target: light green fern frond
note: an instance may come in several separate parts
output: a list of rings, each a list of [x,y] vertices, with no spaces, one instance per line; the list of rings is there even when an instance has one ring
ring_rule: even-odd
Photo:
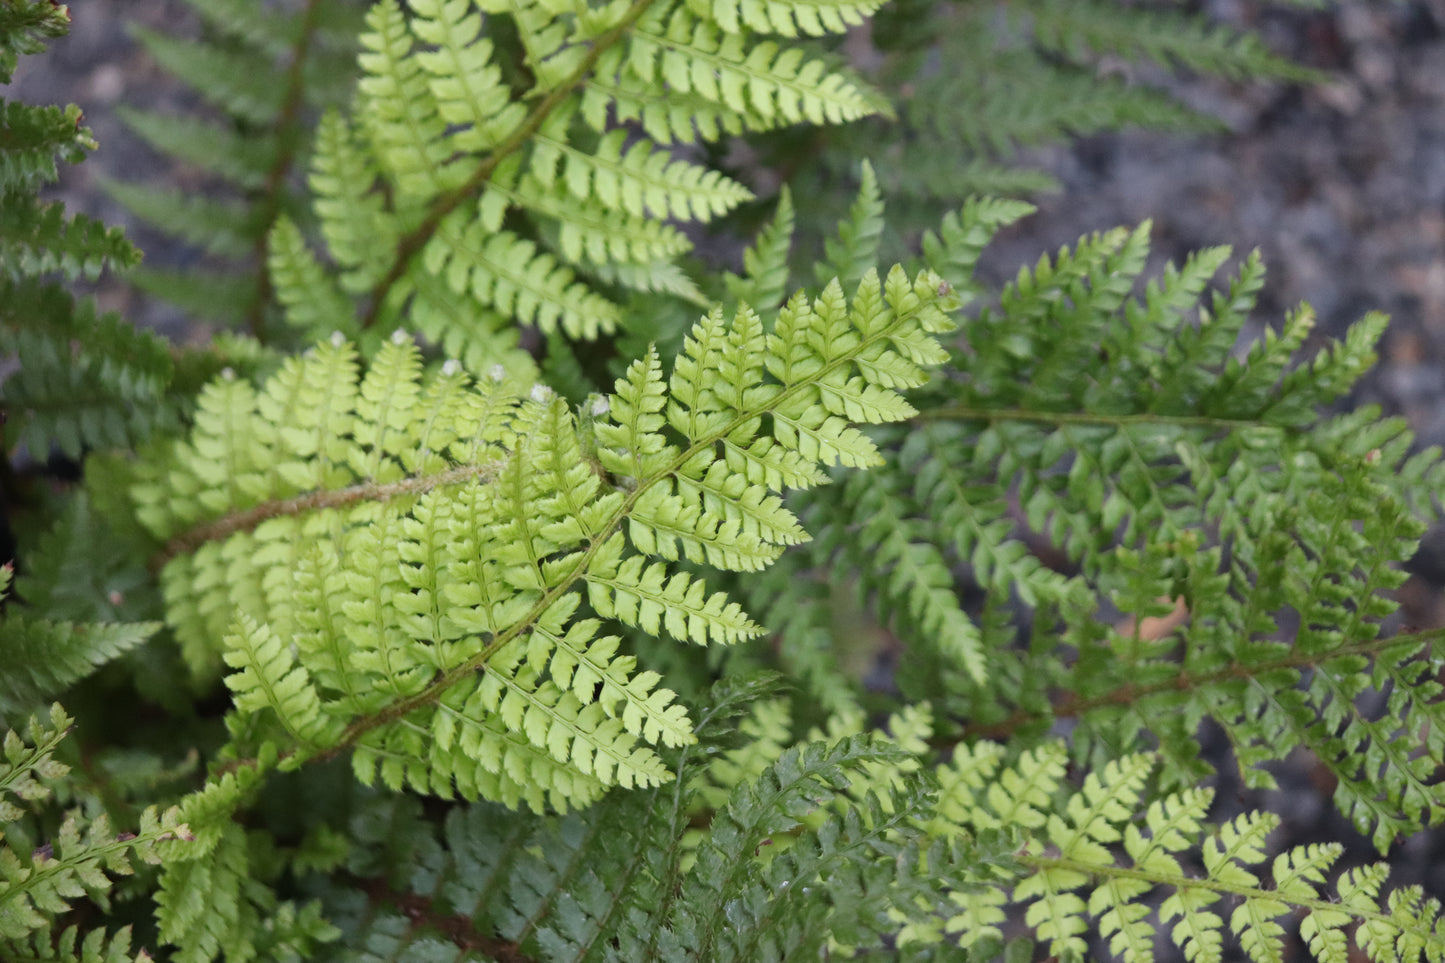
[[[418,351],[401,336],[385,344],[362,376],[353,349],[338,339],[290,362],[258,389],[238,379],[216,381],[201,396],[191,437],[144,466],[133,490],[138,517],[166,547],[162,579],[170,619],[195,672],[218,670],[223,638],[240,717],[252,719],[238,752],[280,751],[286,767],[349,749],[359,777],[441,794],[563,808],[594,800],[607,785],[655,785],[669,776],[651,745],[683,746],[693,739],[684,709],[603,632],[604,620],[698,644],[733,643],[760,631],[737,605],[676,562],[744,572],[762,568],[806,535],[778,498],[784,488],[817,483],[827,463],[867,465],[877,460],[873,444],[849,422],[894,420],[913,411],[896,394],[944,356],[933,335],[948,329],[946,289],[933,274],[910,280],[896,269],[885,282],[865,277],[851,303],[834,283],[818,299],[792,298],[771,328],[745,307],[729,322],[716,310],[696,324],[669,378],[655,353],[634,363],[592,418],[596,462],[588,460],[573,413],[544,386],[519,399],[515,384],[489,379],[472,386],[453,363],[423,378]]]
[[[881,102],[856,79],[791,46],[728,30],[738,11],[651,0],[586,9],[538,2],[476,4],[468,0],[427,0],[405,12],[393,2],[376,3],[367,19],[355,132],[341,119],[324,121],[312,171],[321,231],[341,272],[341,290],[368,294],[362,328],[408,322],[434,341],[455,345],[474,372],[483,357],[502,358],[515,342],[514,321],[588,340],[617,329],[621,318],[618,288],[695,297],[696,287],[678,268],[690,242],[670,221],[708,222],[752,197],[744,186],[688,157],[678,146],[728,131],[803,123],[839,123],[879,111]],[[312,337],[324,335],[336,301],[286,228],[288,235],[272,246],[283,251],[288,318]],[[784,36],[841,31],[868,8],[774,3],[766,16]],[[486,14],[514,17],[527,76],[503,69],[509,55],[484,28]],[[646,137],[615,127],[630,118],[643,119]],[[416,310],[443,299],[453,302],[444,310]],[[699,111],[672,112],[695,101]]]
[[[790,193],[785,186],[779,196],[772,219],[766,227],[758,233],[754,242],[743,254],[744,275],[724,274],[728,297],[734,302],[750,304],[755,310],[771,310],[782,304],[788,289],[788,260],[794,233],[793,207]]]

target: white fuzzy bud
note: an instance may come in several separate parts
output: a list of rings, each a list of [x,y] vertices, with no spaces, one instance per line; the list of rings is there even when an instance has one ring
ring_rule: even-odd
[[[458,374],[461,369],[461,363],[454,359],[449,359],[442,365],[441,372],[445,377],[452,377]]]
[[[541,384],[535,384],[530,391],[530,397],[535,401],[540,403],[548,401],[552,398],[553,394],[552,390],[548,386]]]

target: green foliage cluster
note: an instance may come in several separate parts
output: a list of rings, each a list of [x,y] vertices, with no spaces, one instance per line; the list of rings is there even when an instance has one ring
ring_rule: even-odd
[[[1149,225],[1083,237],[989,293],[973,277],[989,238],[1031,211],[1025,201],[966,194],[1039,185],[1008,159],[1016,145],[1128,123],[1189,127],[1199,120],[1155,90],[1094,70],[1104,56],[1244,78],[1308,79],[1259,45],[1179,12],[1110,3],[821,0],[320,0],[291,4],[205,2],[201,40],[142,34],[147,49],[218,108],[210,120],[131,116],[153,143],[217,178],[206,198],[114,184],[118,196],[216,256],[202,272],[137,274],[141,283],[234,329],[203,348],[176,348],[74,298],[66,282],[138,259],[120,233],[36,200],[38,189],[92,146],[77,111],[0,102],[0,339],[19,572],[0,633],[0,846],[0,958],[7,960],[664,961],[1086,959],[1284,960],[1293,944],[1323,963],[1445,959],[1439,901],[1388,879],[1392,846],[1443,821],[1437,765],[1445,750],[1438,632],[1385,632],[1404,562],[1438,509],[1445,469],[1397,420],[1335,407],[1370,365],[1385,319],[1372,314],[1317,352],[1307,307],[1244,351],[1239,345],[1265,276],[1258,258],[1210,248],[1148,281]],[[1344,867],[1337,842],[1269,847],[1283,814],[1232,807],[1209,787],[1220,764],[1257,789],[1291,751],[1309,752],[1336,781],[1335,803],[1385,859]],[[0,72],[65,30],[68,12],[45,1],[0,0]],[[37,495],[20,470],[55,450],[80,461],[84,477],[59,494]],[[1228,738],[1223,761],[1199,749],[1206,724]],[[864,682],[881,648],[897,655],[884,683]],[[742,236],[747,249],[729,266],[715,249]]]

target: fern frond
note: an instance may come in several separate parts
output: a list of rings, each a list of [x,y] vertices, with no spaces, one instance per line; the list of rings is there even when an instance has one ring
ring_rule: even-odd
[[[330,901],[351,945],[364,944],[395,959],[427,951],[446,931],[482,953],[499,954],[524,946],[535,960],[696,958],[753,959],[811,955],[844,939],[858,947],[873,947],[903,919],[921,921],[937,911],[946,892],[988,863],[992,854],[958,845],[927,844],[911,824],[932,798],[915,781],[884,799],[867,793],[843,814],[828,811],[867,767],[900,760],[900,749],[859,737],[790,748],[775,760],[735,773],[705,829],[690,826],[693,779],[702,772],[710,749],[688,750],[681,759],[681,785],[613,795],[589,810],[559,818],[501,818],[495,809],[481,803],[454,809],[442,827],[429,827],[405,801],[384,800],[367,808],[360,833],[369,864],[391,881],[388,899],[410,908],[411,926],[401,927],[388,909],[357,915],[359,892],[336,886]],[[757,684],[717,689],[699,728],[713,750],[721,737],[719,722],[737,713],[739,697],[761,694]],[[689,839],[701,833],[696,862]],[[838,887],[845,876],[859,886]]]
[[[0,822],[12,823],[24,813],[21,806],[48,797],[52,791],[40,781],[56,781],[69,773],[69,767],[54,758],[55,752],[74,722],[57,702],[50,707],[48,726],[35,717],[30,718],[24,739],[13,730],[7,730],[3,746],[5,761],[0,764]]]
[[[1292,913],[1302,917],[1301,931],[1316,959],[1333,962],[1347,955],[1346,927],[1357,922],[1356,943],[1373,960],[1396,959],[1400,947],[1409,944],[1408,956],[1439,951],[1439,905],[1408,886],[1382,902],[1378,891],[1386,873],[1383,865],[1348,871],[1337,879],[1338,899],[1325,894],[1329,872],[1343,850],[1338,844],[1295,846],[1276,856],[1265,873],[1266,837],[1279,823],[1270,813],[1245,813],[1215,828],[1204,822],[1213,793],[1195,787],[1144,804],[1143,791],[1155,761],[1149,756],[1123,756],[1095,772],[1059,806],[1054,802],[1062,781],[1064,754],[1058,745],[1001,769],[999,748],[985,743],[970,748],[945,771],[941,813],[961,818],[960,827],[1004,827],[1023,832],[1026,841],[1017,850],[1018,877],[1007,897],[998,892],[953,894],[960,911],[947,925],[965,947],[998,935],[1007,899],[1026,906],[1025,921],[1056,953],[1085,952],[1091,920],[1115,954],[1130,962],[1155,959],[1155,935],[1165,933],[1190,961],[1222,961],[1226,926],[1252,961],[1282,959],[1284,929],[1277,920]],[[1236,900],[1227,920],[1216,908],[1226,895]],[[1154,910],[1148,897],[1162,888],[1168,894]]]
[[[295,10],[259,12],[254,6],[230,1],[192,4],[209,29],[204,39],[192,40],[143,29],[136,31],[150,55],[213,106],[213,116],[178,118],[131,110],[126,118],[139,134],[166,154],[197,167],[211,179],[204,198],[121,183],[107,184],[108,190],[140,216],[195,247],[210,252],[219,264],[214,282],[229,287],[228,297],[217,297],[213,286],[198,298],[190,277],[146,268],[136,281],[151,293],[183,305],[203,316],[248,326],[253,333],[263,333],[269,319],[271,291],[265,273],[266,235],[279,216],[299,208],[288,173],[305,165],[303,130],[312,123],[312,112],[335,106],[349,94],[356,29],[354,5],[326,0]]]
[[[352,304],[333,283],[307,247],[301,232],[291,220],[282,217],[274,226],[269,236],[268,269],[276,290],[276,297],[283,309],[287,323],[315,340],[334,330],[350,336],[358,334]]]
[[[814,36],[844,32],[851,26],[856,26],[882,6],[881,2],[852,0],[796,3],[767,0],[717,0],[709,5],[698,4],[708,17],[729,33],[748,31],[793,37],[801,34]]]
[[[525,109],[522,104],[510,101],[499,68],[492,63],[493,45],[489,39],[479,38],[482,31],[482,16],[465,0],[426,0],[411,7],[415,15],[414,28],[419,39],[436,49],[419,52],[417,59],[421,67],[431,76],[430,89],[436,100],[438,117],[454,127],[453,144],[459,151],[485,151],[494,147],[523,120]]]
[[[85,896],[105,910],[108,906],[107,895],[113,884],[110,877],[134,873],[133,859],[153,864],[161,862],[175,841],[189,839],[189,832],[174,809],[160,815],[153,806],[141,813],[136,833],[115,834],[104,811],[83,823],[75,811],[66,816],[50,839],[26,854],[15,851],[15,843],[27,837],[15,833],[0,851],[0,951],[11,959],[27,952],[31,940],[45,937],[54,918],[67,911],[74,901]],[[51,706],[48,727],[32,716],[23,740],[15,731],[7,732],[3,746],[4,761],[0,763],[0,828],[11,828],[23,813],[23,808],[5,797],[10,796],[29,807],[51,796],[54,788],[41,783],[61,781],[70,770],[53,758],[72,721],[58,704]],[[86,942],[93,957],[99,951],[103,934]],[[74,932],[61,940],[73,946]]]
[[[138,518],[170,546],[162,580],[172,623],[196,672],[216,671],[215,641],[229,633],[234,606],[246,614],[227,661],[246,670],[231,680],[242,716],[271,707],[293,735],[287,766],[350,747],[357,774],[428,791],[562,808],[591,800],[607,785],[654,785],[668,774],[647,744],[680,745],[691,740],[684,713],[652,672],[637,672],[596,619],[577,619],[582,586],[598,616],[701,644],[737,641],[759,631],[737,604],[669,562],[685,558],[716,568],[752,571],[806,536],[776,496],[785,483],[815,483],[821,461],[862,460],[872,444],[846,420],[881,421],[912,411],[893,392],[924,377],[878,379],[874,370],[902,351],[914,366],[943,357],[931,335],[947,329],[937,277],[925,274],[911,281],[899,270],[883,284],[870,274],[850,304],[835,283],[816,300],[792,299],[771,333],[745,308],[728,325],[717,311],[697,323],[669,380],[655,353],[636,363],[592,418],[598,464],[588,463],[573,415],[545,387],[519,401],[511,384],[489,380],[472,387],[454,364],[423,380],[418,351],[400,335],[384,345],[362,377],[354,351],[339,339],[287,364],[258,390],[237,379],[216,381],[201,396],[191,437],[145,467],[134,489]],[[270,737],[262,725],[249,734],[259,752]]]
[[[1052,175],[1032,167],[1023,150],[1100,132],[1141,128],[1183,132],[1218,129],[1221,121],[1182,101],[1158,79],[1161,71],[1191,71],[1238,81],[1319,79],[1315,73],[1270,51],[1259,35],[1222,24],[1205,12],[1143,7],[1109,0],[1078,4],[1048,0],[960,5],[898,0],[880,9],[870,32],[875,67],[869,78],[884,88],[902,123],[886,125],[870,121],[821,133],[806,144],[780,137],[765,150],[768,164],[793,172],[798,151],[818,154],[818,140],[826,143],[815,169],[792,181],[805,235],[820,236],[852,199],[853,183],[847,179],[863,156],[874,163],[891,212],[891,227],[905,235],[932,226],[940,204],[951,207],[973,193],[1020,197],[1059,189]]]
[[[898,511],[902,492],[890,488],[885,480],[859,474],[844,484],[842,500],[854,517],[867,519],[859,532],[846,535],[853,545],[866,546],[863,553],[872,558],[872,572],[868,577],[869,587],[876,586],[881,596],[878,604],[884,615],[895,615],[909,627],[903,634],[939,651],[949,665],[963,670],[981,684],[987,676],[987,662],[979,630],[961,609],[948,559],[917,526]],[[851,563],[859,562],[860,552],[852,551],[843,556]],[[867,483],[857,481],[868,477]]]
[[[249,222],[249,209],[241,200],[228,198],[212,198],[174,189],[142,186],[111,181],[106,185],[109,193],[143,220],[168,226],[184,240],[208,253],[227,258],[240,258],[251,252],[256,240],[257,226]]]
[[[304,669],[296,665],[289,653],[284,650],[280,639],[265,626],[258,626],[243,614],[238,617],[235,633],[227,638],[227,650],[224,656],[226,663],[239,671],[228,676],[226,681],[234,694],[235,703],[242,712],[253,713],[270,708],[289,732],[309,742],[320,742],[334,737],[335,733],[315,732],[317,724],[322,718],[319,695]]]
[[[705,223],[753,197],[748,189],[715,171],[674,158],[671,153],[641,139],[627,145],[627,132],[621,130],[606,132],[591,151],[582,151],[549,134],[550,128],[565,132],[567,116],[560,112],[537,134],[528,173],[546,187],[561,182],[576,201],[596,200],[608,209],[622,212],[636,217],[671,218]]]
[[[58,177],[57,156],[73,164],[85,158],[85,152],[95,146],[90,130],[80,125],[81,116],[80,107],[37,106],[0,100],[0,130],[6,137],[0,149],[0,192],[7,193],[7,204],[21,203],[20,193],[29,191],[40,184],[54,182]]]
[[[722,276],[729,297],[735,302],[748,304],[756,310],[771,310],[781,305],[785,297],[789,281],[788,258],[794,234],[794,216],[790,193],[785,186],[781,191],[772,219],[766,227],[759,231],[753,244],[743,254],[744,275],[740,277],[729,272]]]
[[[513,76],[471,0],[428,0],[405,15],[395,2],[373,5],[364,37],[357,127],[367,135],[363,146],[339,118],[323,121],[312,175],[321,230],[339,267],[341,290],[370,296],[360,326],[406,321],[467,359],[506,354],[496,335],[512,320],[587,341],[616,330],[622,317],[614,292],[595,283],[701,301],[696,284],[678,268],[690,242],[668,219],[707,222],[752,197],[745,187],[663,145],[718,131],[796,123],[838,123],[880,110],[880,100],[857,81],[794,48],[720,32],[706,11],[645,3],[574,10],[566,4],[507,4],[530,75]],[[287,238],[289,304],[300,304],[306,261],[293,235]],[[854,15],[799,11],[790,14],[809,31],[842,29]],[[645,116],[649,137],[628,135],[610,119]],[[678,115],[678,105],[696,98],[707,108]],[[323,287],[315,299],[336,303]]]
[[[18,944],[16,959],[41,963],[146,963],[152,958],[144,948],[133,948],[131,944],[131,926],[124,926],[112,933],[100,928],[91,930],[81,940],[79,926],[68,926],[57,935],[48,929],[43,929],[34,934],[29,944]]]
[[[360,144],[358,134],[351,124],[337,112],[330,111],[323,115],[318,127],[309,180],[321,232],[329,252],[341,270],[339,282],[343,290],[355,294],[365,291],[385,274],[396,243],[400,240],[399,226],[386,216],[382,197],[371,189],[377,175],[373,160]]]
[[[1029,0],[1018,12],[1027,18],[1035,40],[1047,49],[1078,59],[1110,53],[1147,58],[1165,66],[1178,65],[1231,78],[1272,77],[1308,81],[1314,73],[1270,52],[1254,34],[1238,33],[1170,12],[1130,10],[1094,0],[1074,4],[1057,0]]]
[[[6,280],[22,280],[26,277],[54,273],[94,280],[105,267],[125,268],[139,263],[140,253],[126,238],[120,228],[109,227],[83,214],[67,217],[60,203],[41,203],[29,197],[7,196],[5,205],[0,211],[0,277]]]
[[[846,286],[853,286],[878,261],[879,247],[884,225],[883,201],[872,166],[864,160],[858,194],[850,210],[848,218],[837,226],[836,237],[829,237],[825,244],[825,260],[814,266],[819,283],[826,284],[828,279],[836,277]]]
[[[367,132],[380,161],[387,167],[403,194],[422,197],[443,192],[458,185],[461,172],[451,158],[452,149],[443,138],[448,124],[441,116],[420,58],[411,57],[413,43],[404,12],[394,2],[374,4],[367,16],[368,29],[360,38],[362,50],[358,61],[364,73],[359,82]]]
[[[11,444],[24,443],[37,457],[47,455],[53,444],[70,457],[79,457],[84,450],[136,446],[154,431],[174,424],[175,408],[167,396],[175,370],[165,342],[155,334],[130,327],[113,313],[98,314],[90,301],[76,303],[59,287],[30,279],[15,281],[0,281],[0,354],[18,360],[20,369],[5,379],[0,394],[10,415],[6,432]]]
[[[497,231],[481,223],[457,218],[441,226],[425,253],[424,262],[429,270],[445,278],[452,290],[459,295],[472,294],[481,304],[505,316],[517,317],[522,323],[538,325],[543,331],[565,330],[571,337],[590,340],[616,327],[620,312],[616,305],[587,288],[569,268],[559,264],[551,255],[538,251],[536,245],[505,230]]]
[[[177,947],[177,959],[197,961],[214,958],[222,952],[245,959],[255,954],[247,938],[256,928],[255,910],[242,894],[242,884],[248,874],[243,830],[231,826],[205,858],[173,863],[162,876],[156,900],[161,939]]]
[[[746,609],[756,614],[761,624],[769,627],[776,645],[778,662],[821,705],[831,712],[839,714],[857,709],[858,692],[856,684],[843,669],[835,649],[834,630],[835,603],[829,586],[808,569],[816,561],[797,551],[785,554],[776,565],[747,579],[741,589]]]
[[[849,770],[865,762],[889,760],[897,750],[871,744],[867,738],[857,738],[829,746],[817,742],[788,750],[754,782],[742,784],[729,798],[727,806],[716,814],[710,832],[684,882],[679,904],[682,916],[675,928],[677,937],[693,953],[705,957],[715,953],[733,958],[746,958],[758,952],[757,943],[792,943],[800,949],[827,936],[824,932],[766,933],[761,912],[777,891],[787,895],[785,888],[763,891],[755,861],[762,846],[772,838],[800,827],[801,817],[847,786]],[[771,867],[782,871],[774,882],[781,883],[791,868],[781,857]],[[814,873],[801,870],[792,885],[804,884]],[[735,915],[727,923],[729,908]]]
[[[801,50],[764,41],[749,48],[738,35],[725,32],[680,6],[669,13],[665,6],[638,20],[626,65],[641,81],[664,81],[682,95],[693,93],[726,107],[741,117],[754,116],[766,127],[805,122],[817,124],[842,123],[878,112],[878,102],[842,73],[829,72],[820,60],[805,60]]]
[[[127,126],[155,149],[178,160],[213,173],[245,190],[254,191],[264,188],[266,178],[278,159],[276,144],[245,135],[229,126],[123,108],[120,113]],[[152,213],[149,219],[156,219],[157,213]]]
[[[966,293],[974,287],[973,271],[983,250],[996,231],[1025,217],[1034,211],[1034,207],[1024,202],[976,195],[968,199],[960,210],[949,212],[942,220],[936,232],[930,229],[922,237],[921,245],[924,259],[956,289]]]
[[[274,75],[273,63],[264,50],[228,49],[212,44],[199,44],[146,28],[137,28],[134,34],[161,66],[187,85],[194,88],[224,112],[252,124],[265,124],[279,114],[285,94],[284,87],[260,81]]]
[[[66,8],[36,3],[10,3],[0,8],[0,82],[7,83],[11,81],[19,56],[38,53],[44,50],[47,40],[63,36],[68,32],[70,20]]]
[[[143,643],[161,628],[161,623],[104,623],[78,624],[40,620],[12,613],[2,622],[4,637],[0,644],[0,655],[5,661],[5,673],[0,678],[0,719],[11,719],[60,693],[98,668]]]

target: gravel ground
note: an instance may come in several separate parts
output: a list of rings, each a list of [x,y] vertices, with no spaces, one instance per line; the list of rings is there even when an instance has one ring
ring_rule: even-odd
[[[1423,444],[1445,445],[1445,1],[1386,4],[1352,0],[1325,12],[1287,11],[1251,0],[1195,0],[1212,15],[1260,29],[1277,50],[1329,73],[1329,83],[1317,88],[1180,79],[1171,85],[1190,102],[1225,119],[1228,132],[1199,139],[1137,133],[1100,136],[1031,156],[1061,179],[1063,192],[1040,199],[1040,214],[1003,234],[987,255],[986,268],[1001,277],[1089,231],[1153,218],[1156,252],[1177,260],[1198,247],[1228,243],[1241,252],[1258,247],[1272,269],[1259,316],[1268,323],[1302,300],[1316,308],[1320,334],[1334,336],[1369,309],[1384,310],[1395,320],[1381,347],[1381,364],[1351,399],[1406,416]],[[34,102],[80,102],[103,147],[90,162],[68,172],[61,194],[72,207],[129,227],[151,264],[184,264],[192,255],[132,219],[97,188],[101,176],[131,181],[175,177],[166,163],[125,131],[115,114],[117,104],[192,110],[195,97],[171,82],[123,33],[121,20],[185,31],[194,17],[178,0],[87,0],[73,5],[74,33],[44,57],[23,60],[15,96]],[[1351,857],[1368,860],[1371,855],[1329,803],[1330,787],[1307,765],[1280,767],[1280,793],[1250,801],[1292,815],[1288,843],[1352,838]],[[1432,531],[1416,563],[1416,576],[1402,593],[1409,622],[1422,627],[1445,625],[1445,531]],[[1399,856],[1401,875],[1445,895],[1445,835],[1421,833]],[[180,337],[187,333],[183,317],[165,306],[146,302],[118,283],[105,283],[98,292],[103,304]]]

